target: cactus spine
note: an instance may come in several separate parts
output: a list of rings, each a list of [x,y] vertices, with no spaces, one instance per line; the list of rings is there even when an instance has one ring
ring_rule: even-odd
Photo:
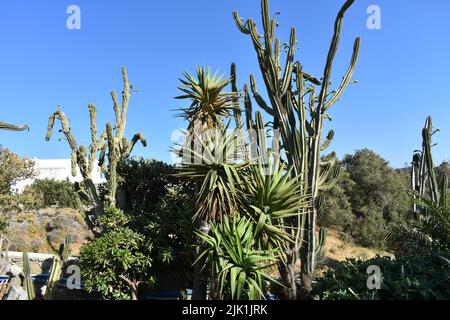
[[[280,40],[275,38],[276,20],[270,17],[269,0],[261,0],[264,36],[260,36],[255,22],[251,19],[243,20],[235,10],[233,16],[238,29],[243,33],[250,36],[255,50],[265,85],[269,103],[259,94],[253,75],[250,76],[251,91],[258,106],[274,119],[272,124],[280,130],[282,145],[285,151],[287,163],[293,168],[292,172],[294,176],[305,175],[304,193],[310,193],[312,197],[311,207],[306,212],[299,212],[298,219],[291,219],[285,222],[296,241],[287,251],[286,258],[287,264],[280,268],[284,284],[287,288],[285,294],[287,299],[295,299],[297,295],[296,285],[294,279],[294,269],[297,258],[301,259],[301,274],[302,288],[307,295],[311,289],[312,276],[315,268],[316,248],[317,201],[320,191],[326,190],[332,187],[339,177],[339,166],[335,166],[335,158],[321,163],[321,154],[330,144],[334,136],[332,131],[323,139],[322,131],[325,119],[329,119],[327,112],[340,97],[350,82],[357,62],[360,45],[360,37],[355,40],[350,64],[338,88],[330,92],[330,82],[334,58],[338,48],[344,15],[355,0],[347,0],[337,15],[334,27],[334,32],[329,50],[322,81],[305,72],[300,62],[295,60],[296,29],[292,27],[284,68],[282,68],[280,60]],[[245,107],[247,118],[247,127],[251,126],[251,105],[248,87],[244,86]],[[319,95],[314,94],[318,87]]]
[[[60,251],[58,255],[54,255],[53,260],[52,269],[48,281],[47,287],[44,298],[46,300],[52,300],[54,296],[61,274],[64,263],[66,263],[69,257],[71,248],[72,240],[71,236],[69,234],[65,240],[64,244],[61,244]]]
[[[115,116],[115,121],[114,125],[107,123],[99,138],[96,122],[97,109],[93,104],[89,104],[91,142],[88,149],[82,145],[78,146],[77,142],[71,130],[68,118],[60,108],[49,117],[48,128],[46,136],[47,142],[51,139],[53,127],[56,119],[60,121],[63,133],[68,143],[71,150],[72,168],[72,175],[76,176],[76,171],[77,165],[80,170],[84,184],[84,188],[80,186],[79,191],[80,198],[88,199],[92,204],[92,208],[85,210],[87,221],[90,227],[94,230],[98,217],[103,214],[104,206],[116,206],[117,174],[116,169],[120,160],[128,158],[132,151],[136,143],[140,141],[145,148],[147,143],[144,136],[140,133],[136,133],[130,141],[126,139],[124,134],[126,125],[128,106],[133,87],[130,85],[125,67],[122,67],[122,73],[124,86],[122,93],[122,104],[119,104],[116,92],[112,90],[111,94]],[[92,174],[95,164],[98,164],[107,179],[108,185],[108,192],[106,196],[106,205],[101,201],[99,192],[96,187],[92,179]],[[106,166],[106,158],[109,162]]]
[[[31,275],[31,272],[29,258],[28,253],[24,252],[22,260],[23,260],[23,273],[24,277],[23,282],[23,287],[27,294],[29,300],[34,300],[36,297],[35,289]]]

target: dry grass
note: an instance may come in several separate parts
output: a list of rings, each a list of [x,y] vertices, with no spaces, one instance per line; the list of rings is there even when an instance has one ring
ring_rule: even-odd
[[[331,229],[327,231],[327,237],[326,242],[324,248],[324,256],[329,259],[336,261],[344,261],[348,258],[352,258],[366,260],[373,258],[377,255],[386,256],[393,256],[393,254],[387,251],[368,248],[363,247],[344,241],[341,233],[337,231]]]
[[[58,209],[50,208],[49,209],[39,210],[28,212],[12,214],[11,222],[7,230],[6,235],[10,241],[10,251],[23,251],[41,253],[55,253],[59,248],[60,244],[64,242],[65,237],[70,234],[73,240],[72,250],[72,255],[78,255],[80,247],[92,236],[85,223],[81,214],[75,210],[63,208]]]
[[[318,258],[318,266],[316,270],[316,276],[320,275],[329,268],[329,266],[338,261],[344,261],[349,258],[365,260],[371,259],[377,255],[394,257],[394,254],[387,251],[364,247],[356,245],[349,241],[343,240],[346,238],[345,235],[333,229],[327,229],[327,235],[325,245],[322,252],[322,256]],[[267,273],[274,278],[279,278],[279,274],[276,266],[272,266],[271,268],[267,269]],[[296,271],[300,273],[300,262],[298,262],[296,266]]]

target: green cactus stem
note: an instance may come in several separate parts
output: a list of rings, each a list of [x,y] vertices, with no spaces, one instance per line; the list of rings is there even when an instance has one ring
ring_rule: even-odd
[[[91,142],[88,148],[78,145],[76,139],[72,133],[69,120],[60,107],[49,118],[46,140],[50,141],[52,132],[56,119],[61,123],[61,130],[71,150],[72,175],[76,175],[78,166],[83,178],[84,186],[79,185],[78,193],[88,198],[91,204],[90,208],[83,210],[86,215],[86,220],[91,229],[95,231],[97,219],[103,214],[105,205],[108,207],[116,206],[117,175],[116,171],[118,162],[129,157],[135,147],[136,143],[141,142],[144,147],[148,144],[142,133],[136,133],[129,142],[125,137],[125,132],[129,103],[132,91],[132,87],[128,79],[126,68],[122,67],[122,74],[124,86],[122,93],[122,103],[120,104],[115,91],[111,92],[115,117],[114,127],[108,122],[99,137],[96,123],[97,109],[93,104],[89,104],[88,108],[89,112],[90,124]],[[106,203],[102,202],[99,192],[92,179],[92,172],[96,164],[100,167],[108,182],[108,193],[106,196]]]
[[[335,19],[334,31],[321,81],[303,70],[302,64],[294,59],[297,41],[295,28],[291,29],[289,41],[286,45],[285,61],[282,65],[281,58],[280,41],[275,35],[277,24],[274,18],[270,16],[269,0],[261,0],[261,5],[263,34],[261,36],[254,21],[242,19],[237,11],[232,13],[238,29],[244,34],[250,36],[259,64],[266,91],[267,101],[258,90],[254,76],[250,74],[250,87],[255,101],[260,108],[273,118],[272,126],[280,131],[281,143],[288,164],[292,169],[292,175],[305,177],[304,192],[312,197],[311,207],[304,212],[299,212],[298,219],[290,219],[284,222],[293,238],[298,240],[289,249],[284,260],[293,262],[279,270],[292,276],[285,277],[285,298],[297,299],[297,286],[292,278],[295,261],[299,257],[301,261],[301,277],[303,293],[308,294],[311,290],[312,277],[314,272],[317,248],[316,234],[318,213],[315,203],[321,192],[332,187],[339,177],[340,167],[333,161],[321,163],[321,152],[329,148],[335,132],[331,131],[323,137],[324,120],[331,120],[327,112],[341,97],[346,87],[350,84],[358,58],[360,46],[360,38],[355,39],[349,66],[337,88],[330,91],[330,82],[334,61],[339,45],[344,16],[355,0],[346,0]],[[244,99],[247,128],[253,128],[252,106],[248,86],[244,86]]]
[[[32,278],[31,273],[29,257],[27,252],[24,252],[22,257],[23,263],[23,277],[24,275],[23,283],[23,287],[27,294],[29,300],[34,300],[36,297],[35,289]]]

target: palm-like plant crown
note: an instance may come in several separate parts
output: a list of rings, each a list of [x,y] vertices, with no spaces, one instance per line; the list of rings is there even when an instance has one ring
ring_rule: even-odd
[[[221,117],[228,117],[231,115],[230,111],[239,108],[235,101],[236,93],[230,92],[223,92],[223,89],[232,82],[230,78],[223,78],[223,75],[218,77],[218,72],[211,74],[210,68],[206,69],[198,66],[197,71],[197,78],[186,72],[183,73],[185,79],[179,79],[183,85],[177,87],[186,94],[175,97],[178,99],[190,99],[192,102],[190,106],[186,108],[181,108],[181,112],[180,116],[184,117],[189,123],[189,129],[192,129],[194,126],[201,125],[201,129],[210,129],[222,125]]]

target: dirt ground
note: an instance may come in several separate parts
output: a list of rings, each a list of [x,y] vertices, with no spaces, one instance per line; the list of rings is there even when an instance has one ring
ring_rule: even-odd
[[[329,229],[327,232],[327,237],[326,242],[324,248],[324,254],[326,258],[331,259],[337,261],[344,261],[348,258],[352,258],[366,260],[373,258],[377,255],[394,257],[393,253],[387,251],[368,248],[363,247],[344,241],[342,234],[335,230]]]

